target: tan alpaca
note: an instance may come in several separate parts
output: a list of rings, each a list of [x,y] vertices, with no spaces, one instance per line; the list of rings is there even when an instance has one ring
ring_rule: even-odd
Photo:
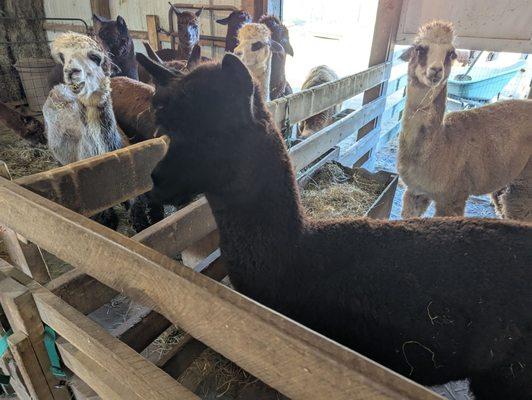
[[[463,215],[466,201],[469,196],[495,192],[517,179],[530,178],[532,143],[532,100],[502,101],[471,110],[450,113],[444,116],[447,96],[447,82],[451,69],[451,65],[456,56],[454,45],[454,29],[450,22],[434,21],[421,26],[413,46],[402,55],[403,59],[409,61],[407,97],[401,132],[399,137],[398,170],[403,181],[409,188],[405,191],[402,217],[407,218],[423,215],[432,200],[436,203],[436,216]],[[522,215],[515,214],[510,217],[525,219]]]
[[[271,40],[271,33],[268,27],[264,24],[250,23],[245,25],[239,30],[238,35],[239,44],[235,49],[233,53],[239,57],[249,70],[252,76],[260,85],[263,91],[263,94],[266,101],[270,101],[270,90],[271,68],[272,58],[273,52],[283,52],[284,50],[280,44]]]

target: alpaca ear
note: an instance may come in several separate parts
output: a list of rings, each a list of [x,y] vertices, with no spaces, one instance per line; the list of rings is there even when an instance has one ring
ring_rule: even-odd
[[[149,42],[145,40],[142,41],[142,42],[145,48],[147,54],[150,59],[162,65],[164,64],[163,60],[160,58],[151,46]]]
[[[203,10],[203,7],[201,8],[195,13],[196,17],[199,17],[201,14]]]
[[[404,61],[407,62],[409,62],[412,56],[414,49],[413,45],[403,52],[399,58]]]
[[[118,15],[116,20],[119,30],[123,32],[127,33],[128,31],[127,25],[124,19],[124,18],[119,15]]]
[[[169,4],[171,8],[178,17],[182,12],[175,6],[170,2],[167,3]]]
[[[222,61],[222,71],[226,72],[229,76],[241,85],[244,90],[247,90],[248,94],[251,94],[253,91],[253,81],[250,73],[246,66],[242,62],[238,57],[231,53],[226,53]]]
[[[92,17],[94,31],[97,32],[101,27],[104,21],[101,17],[96,14],[93,14]]]
[[[283,39],[282,45],[285,50],[287,52],[285,53],[293,57],[294,55],[294,51],[290,42],[288,38]]]
[[[270,47],[273,53],[285,53],[285,51],[282,45],[277,42],[272,40],[270,44]]]
[[[155,62],[143,54],[141,53],[136,53],[136,58],[138,63],[142,65],[153,78],[155,83],[158,85],[167,85],[171,79],[175,78],[177,75],[173,72],[164,66],[160,64]]]
[[[230,18],[228,15],[228,17],[221,19],[216,20],[217,23],[223,25],[228,25],[229,23]]]
[[[201,48],[199,45],[195,45],[193,48],[188,60],[187,61],[186,68],[190,71],[197,67],[201,60]]]

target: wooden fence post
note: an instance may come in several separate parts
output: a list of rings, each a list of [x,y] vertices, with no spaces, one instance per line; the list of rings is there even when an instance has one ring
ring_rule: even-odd
[[[152,48],[156,51],[161,50],[162,46],[159,37],[159,27],[160,29],[159,17],[156,15],[146,15],[147,27],[148,36],[148,40]]]
[[[91,9],[92,13],[96,14],[102,17],[109,18],[111,18],[110,8],[109,4],[109,0],[91,0],[90,3],[91,5]]]
[[[14,333],[22,333],[28,338],[35,355],[38,362],[42,377],[40,381],[25,382],[30,392],[34,391],[40,395],[35,398],[42,399],[68,400],[70,397],[66,387],[58,387],[59,380],[53,376],[50,366],[50,362],[44,344],[44,327],[40,319],[39,314],[31,293],[26,287],[1,273],[0,274],[0,303],[8,319]],[[31,356],[23,339],[24,338],[20,338],[12,344],[19,347],[24,360],[29,360]],[[37,369],[33,366],[31,369],[31,377],[35,376]],[[29,376],[24,374],[23,368],[19,366],[21,372],[25,379]],[[42,385],[43,381],[46,385]]]
[[[4,242],[7,251],[12,263],[28,275],[32,277],[38,282],[42,284],[47,283],[50,279],[48,268],[39,247],[32,243],[27,242],[26,240],[18,236],[15,232],[0,224],[0,237]],[[10,180],[12,180],[9,170],[5,162],[0,161],[0,176]]]
[[[403,0],[379,0],[375,24],[371,51],[368,66],[371,67],[392,60],[394,43],[399,23]],[[387,82],[388,78],[384,82],[366,91],[363,97],[363,105],[371,102],[386,93]],[[357,141],[359,140],[374,129],[379,129],[380,125],[380,117],[378,117],[367,124],[358,131]],[[375,156],[375,147],[368,154],[367,161],[363,158],[361,164],[368,161],[368,165],[371,169]],[[390,65],[387,75],[389,79],[392,65]]]

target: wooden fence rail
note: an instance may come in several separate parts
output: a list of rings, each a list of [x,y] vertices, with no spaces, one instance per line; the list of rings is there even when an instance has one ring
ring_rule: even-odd
[[[193,336],[236,363],[274,388],[294,399],[320,399],[324,398],[347,399],[439,399],[430,391],[327,339],[267,309],[237,293],[134,241],[104,227],[95,222],[39,196],[6,179],[0,178],[0,219],[4,224],[53,254],[134,300],[158,311],[171,321],[180,326]]]

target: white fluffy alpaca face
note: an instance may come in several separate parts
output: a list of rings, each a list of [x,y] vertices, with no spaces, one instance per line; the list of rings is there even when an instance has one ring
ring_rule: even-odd
[[[68,48],[58,53],[58,57],[61,61],[63,65],[63,71],[64,81],[71,89],[76,94],[82,96],[89,95],[99,90],[103,79],[109,72],[104,70],[105,66],[105,54],[100,51],[92,49],[72,49]]]
[[[262,65],[266,66],[271,56],[271,51],[270,46],[268,43],[261,41],[243,41],[234,49],[234,54],[239,57],[246,66],[251,69],[255,68]]]

